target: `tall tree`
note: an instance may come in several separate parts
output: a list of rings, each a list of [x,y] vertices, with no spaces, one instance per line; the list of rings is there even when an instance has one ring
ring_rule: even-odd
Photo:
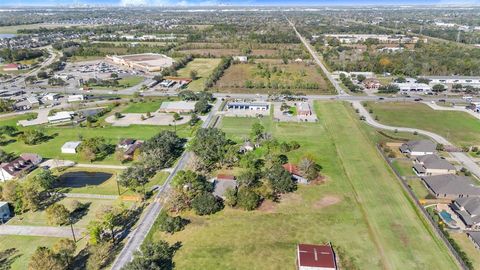
[[[191,148],[195,155],[199,157],[206,169],[213,169],[214,166],[224,158],[226,147],[228,144],[228,140],[227,140],[224,132],[218,129],[214,128],[203,128],[198,130],[197,134],[191,145]]]

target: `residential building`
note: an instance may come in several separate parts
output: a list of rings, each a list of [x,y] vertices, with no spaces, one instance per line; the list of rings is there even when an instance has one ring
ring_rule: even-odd
[[[336,270],[337,268],[336,256],[331,245],[323,245],[301,244],[297,244],[297,270]]]
[[[82,94],[78,95],[70,95],[67,97],[67,101],[68,103],[75,102],[79,102],[85,100],[85,99],[84,95],[80,95]]]
[[[72,120],[75,113],[71,111],[60,111],[62,112],[58,112],[51,116],[48,116],[47,118],[49,123],[51,124],[55,124],[68,122]]]
[[[269,103],[263,102],[231,102],[227,103],[227,109],[230,110],[242,110],[261,111],[268,111],[270,107]]]
[[[451,174],[444,174],[446,175],[425,176],[421,177],[425,185],[430,192],[438,198],[452,199],[452,200],[465,197],[480,197],[480,187],[476,186],[468,177],[463,176],[459,176]]]
[[[480,250],[480,232],[475,232],[469,231],[471,232],[467,232],[467,237],[471,240],[475,247],[475,248]]]
[[[400,147],[400,151],[405,154],[407,154],[411,156],[419,156],[428,155],[436,153],[436,144],[433,142],[429,140],[421,140],[417,141],[410,141],[401,145]]]
[[[36,154],[30,153],[24,153],[17,158],[7,163],[0,164],[0,180],[5,181],[13,179],[21,175],[29,172],[37,166],[42,161],[42,157]]]
[[[298,102],[297,104],[296,102],[297,111],[297,115],[302,116],[308,116],[312,115],[312,112],[310,106],[307,102]]]
[[[434,154],[428,154],[430,155],[418,156],[415,159],[415,163],[413,167],[414,172],[418,175],[421,176],[442,175],[443,174],[456,174],[456,168],[446,160]]]
[[[3,66],[3,71],[16,71],[20,69],[20,65],[13,63],[9,64],[7,64]]]
[[[68,141],[70,142],[66,142],[61,148],[61,152],[65,154],[73,154],[77,153],[77,149],[78,147],[81,143],[81,141]]]
[[[459,198],[454,201],[450,206],[454,212],[464,224],[465,228],[471,230],[480,230],[480,197],[470,197],[468,198]]]
[[[225,195],[228,189],[236,190],[236,189],[238,185],[236,179],[235,181],[235,176],[226,174],[218,174],[216,178],[213,182],[214,187],[213,194],[218,197],[224,199],[225,199]]]
[[[392,43],[396,44],[401,43],[417,43],[419,39],[418,37],[401,35],[395,35],[373,34],[325,34],[324,36],[328,38],[333,38],[338,39],[340,43],[349,44],[353,44],[361,42],[364,42],[368,40],[377,40],[381,43]],[[326,39],[326,43],[328,44]],[[315,36],[312,37],[315,38]]]
[[[303,175],[299,170],[297,166],[291,163],[287,163],[283,165],[283,168],[291,174],[292,176],[297,182],[298,183],[304,184],[308,184],[309,180],[305,177]]]
[[[8,202],[4,201],[0,201],[0,223],[3,223],[8,220],[11,216],[10,208]]]
[[[255,145],[250,141],[245,141],[241,147],[240,148],[239,152],[241,153],[245,153],[251,151],[253,151],[255,149]]]
[[[378,89],[381,85],[381,84],[378,79],[374,78],[368,78],[363,81],[363,84],[366,89]]]
[[[194,111],[196,102],[188,101],[174,101],[170,102],[162,102],[161,106],[159,110],[159,111],[169,113],[189,113]]]
[[[123,150],[125,159],[132,159],[136,149],[140,148],[143,144],[143,141],[129,138],[130,139],[125,139],[120,142],[117,146],[117,148]]]

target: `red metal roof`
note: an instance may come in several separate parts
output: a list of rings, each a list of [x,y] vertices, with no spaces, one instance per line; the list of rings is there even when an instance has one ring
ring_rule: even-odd
[[[2,67],[5,68],[18,68],[18,65],[14,63],[10,63],[12,64],[6,64]]]
[[[299,175],[299,176],[301,175],[299,171],[297,166],[291,163],[287,163],[282,165],[284,169],[290,173],[295,175]]]
[[[318,267],[336,269],[335,255],[331,246],[327,245],[298,244],[297,249],[297,258],[299,266],[310,267]]]
[[[222,180],[235,180],[235,176],[227,174],[218,174],[216,178],[221,181]]]

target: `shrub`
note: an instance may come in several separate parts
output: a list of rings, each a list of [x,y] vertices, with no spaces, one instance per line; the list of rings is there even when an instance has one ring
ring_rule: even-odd
[[[214,213],[217,212],[223,208],[223,206],[221,202],[212,194],[207,192],[203,192],[195,197],[192,201],[192,207],[197,215],[209,215]]]

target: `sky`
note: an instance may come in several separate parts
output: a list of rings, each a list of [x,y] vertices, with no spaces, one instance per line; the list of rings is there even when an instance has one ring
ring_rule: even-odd
[[[281,5],[356,5],[379,5],[384,4],[407,5],[412,5],[419,4],[423,5],[440,4],[469,4],[480,5],[480,0],[426,0],[422,1],[408,0],[386,1],[388,0],[1,0],[0,5],[7,6],[37,6],[35,5],[47,6],[79,4],[102,5],[108,5],[129,6],[133,5],[156,6],[195,6],[218,5],[270,5],[274,6]]]

